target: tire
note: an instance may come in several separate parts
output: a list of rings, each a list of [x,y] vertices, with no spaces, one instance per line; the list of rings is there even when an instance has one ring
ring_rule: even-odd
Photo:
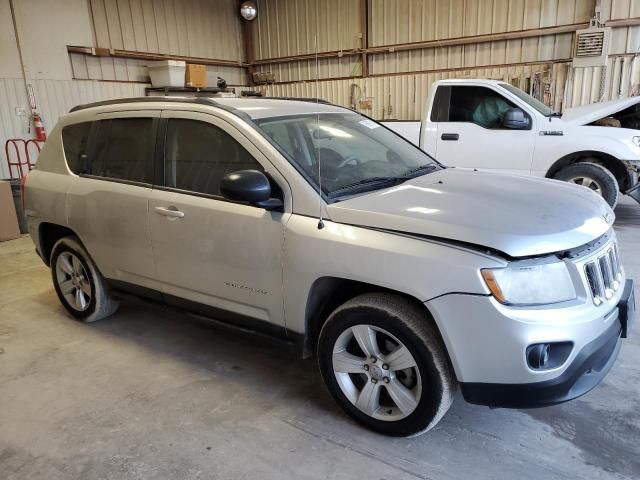
[[[587,187],[602,196],[613,209],[616,206],[619,198],[619,185],[617,180],[613,174],[602,165],[588,161],[593,159],[587,159],[587,161],[579,162],[568,166],[559,171],[554,178]]]
[[[336,309],[328,318],[321,331],[318,342],[318,361],[323,379],[331,395],[345,412],[362,425],[381,434],[401,437],[416,436],[433,428],[447,412],[453,400],[457,385],[445,348],[427,313],[415,305],[396,295],[385,293],[371,293],[355,297]],[[371,351],[377,349],[375,362],[364,354],[367,348]]]
[[[70,236],[59,240],[53,245],[50,261],[52,280],[57,294],[62,304],[74,318],[89,323],[109,316],[117,310],[119,302],[110,295],[106,282],[85,249],[76,237]]]

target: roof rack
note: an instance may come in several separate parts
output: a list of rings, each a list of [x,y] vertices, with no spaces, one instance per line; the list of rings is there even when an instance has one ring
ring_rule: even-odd
[[[213,98],[205,96],[191,97],[177,97],[155,96],[149,96],[145,97],[135,97],[118,99],[95,102],[76,106],[71,109],[70,113],[96,107],[134,103],[153,103],[168,102],[177,103],[198,104],[221,107],[227,111],[229,108],[222,105]],[[244,98],[249,98],[275,100],[300,101],[312,103],[318,103],[326,105],[333,105],[325,99],[306,97],[271,97],[245,96]]]
[[[309,97],[284,97],[264,96],[256,97],[250,97],[253,98],[266,99],[275,100],[280,100],[299,101],[313,103],[317,103],[329,105],[332,105],[332,103],[326,100],[321,98]]]
[[[102,101],[79,105],[74,107],[70,111],[70,113],[95,107],[134,103],[159,103],[164,102],[181,103],[202,104],[206,105],[219,106],[218,102],[209,97],[203,97],[183,98],[159,96],[155,97],[151,96],[152,97],[138,97],[126,98]]]

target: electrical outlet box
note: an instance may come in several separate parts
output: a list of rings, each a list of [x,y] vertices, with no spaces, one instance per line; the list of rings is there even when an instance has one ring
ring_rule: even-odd
[[[26,108],[22,107],[15,107],[15,115],[18,116],[26,116]]]

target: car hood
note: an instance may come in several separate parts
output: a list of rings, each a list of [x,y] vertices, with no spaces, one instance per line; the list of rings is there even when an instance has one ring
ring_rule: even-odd
[[[609,116],[613,115],[634,105],[640,103],[640,97],[632,97],[621,99],[587,105],[566,109],[562,115],[561,119],[566,122],[576,125],[584,125]]]
[[[500,251],[512,257],[519,257],[546,254],[578,247],[606,233],[613,222],[614,216],[606,202],[586,188],[554,180],[480,172],[462,169],[444,169],[403,183],[399,185],[365,194],[327,206],[329,217],[335,222],[464,242]]]

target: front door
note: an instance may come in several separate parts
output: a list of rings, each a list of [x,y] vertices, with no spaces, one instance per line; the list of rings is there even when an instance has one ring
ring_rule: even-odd
[[[163,111],[163,125],[166,129],[162,171],[150,198],[149,219],[157,274],[168,302],[178,304],[189,302],[190,308],[200,308],[209,316],[251,328],[256,321],[278,333],[284,326],[282,281],[282,255],[285,224],[290,214],[270,211],[245,204],[226,200],[220,193],[220,181],[228,173],[240,170],[255,169],[273,173],[273,169],[259,151],[239,132],[223,119],[207,114],[191,112]],[[284,195],[279,184],[273,181],[274,191]]]
[[[437,95],[449,95],[448,109],[442,109],[437,123],[436,158],[447,166],[466,168],[474,168],[506,173],[530,174],[532,159],[536,137],[532,123],[534,119],[529,115],[531,129],[512,130],[502,126],[502,117],[507,110],[516,106],[498,92],[487,87],[473,86],[440,86]]]

